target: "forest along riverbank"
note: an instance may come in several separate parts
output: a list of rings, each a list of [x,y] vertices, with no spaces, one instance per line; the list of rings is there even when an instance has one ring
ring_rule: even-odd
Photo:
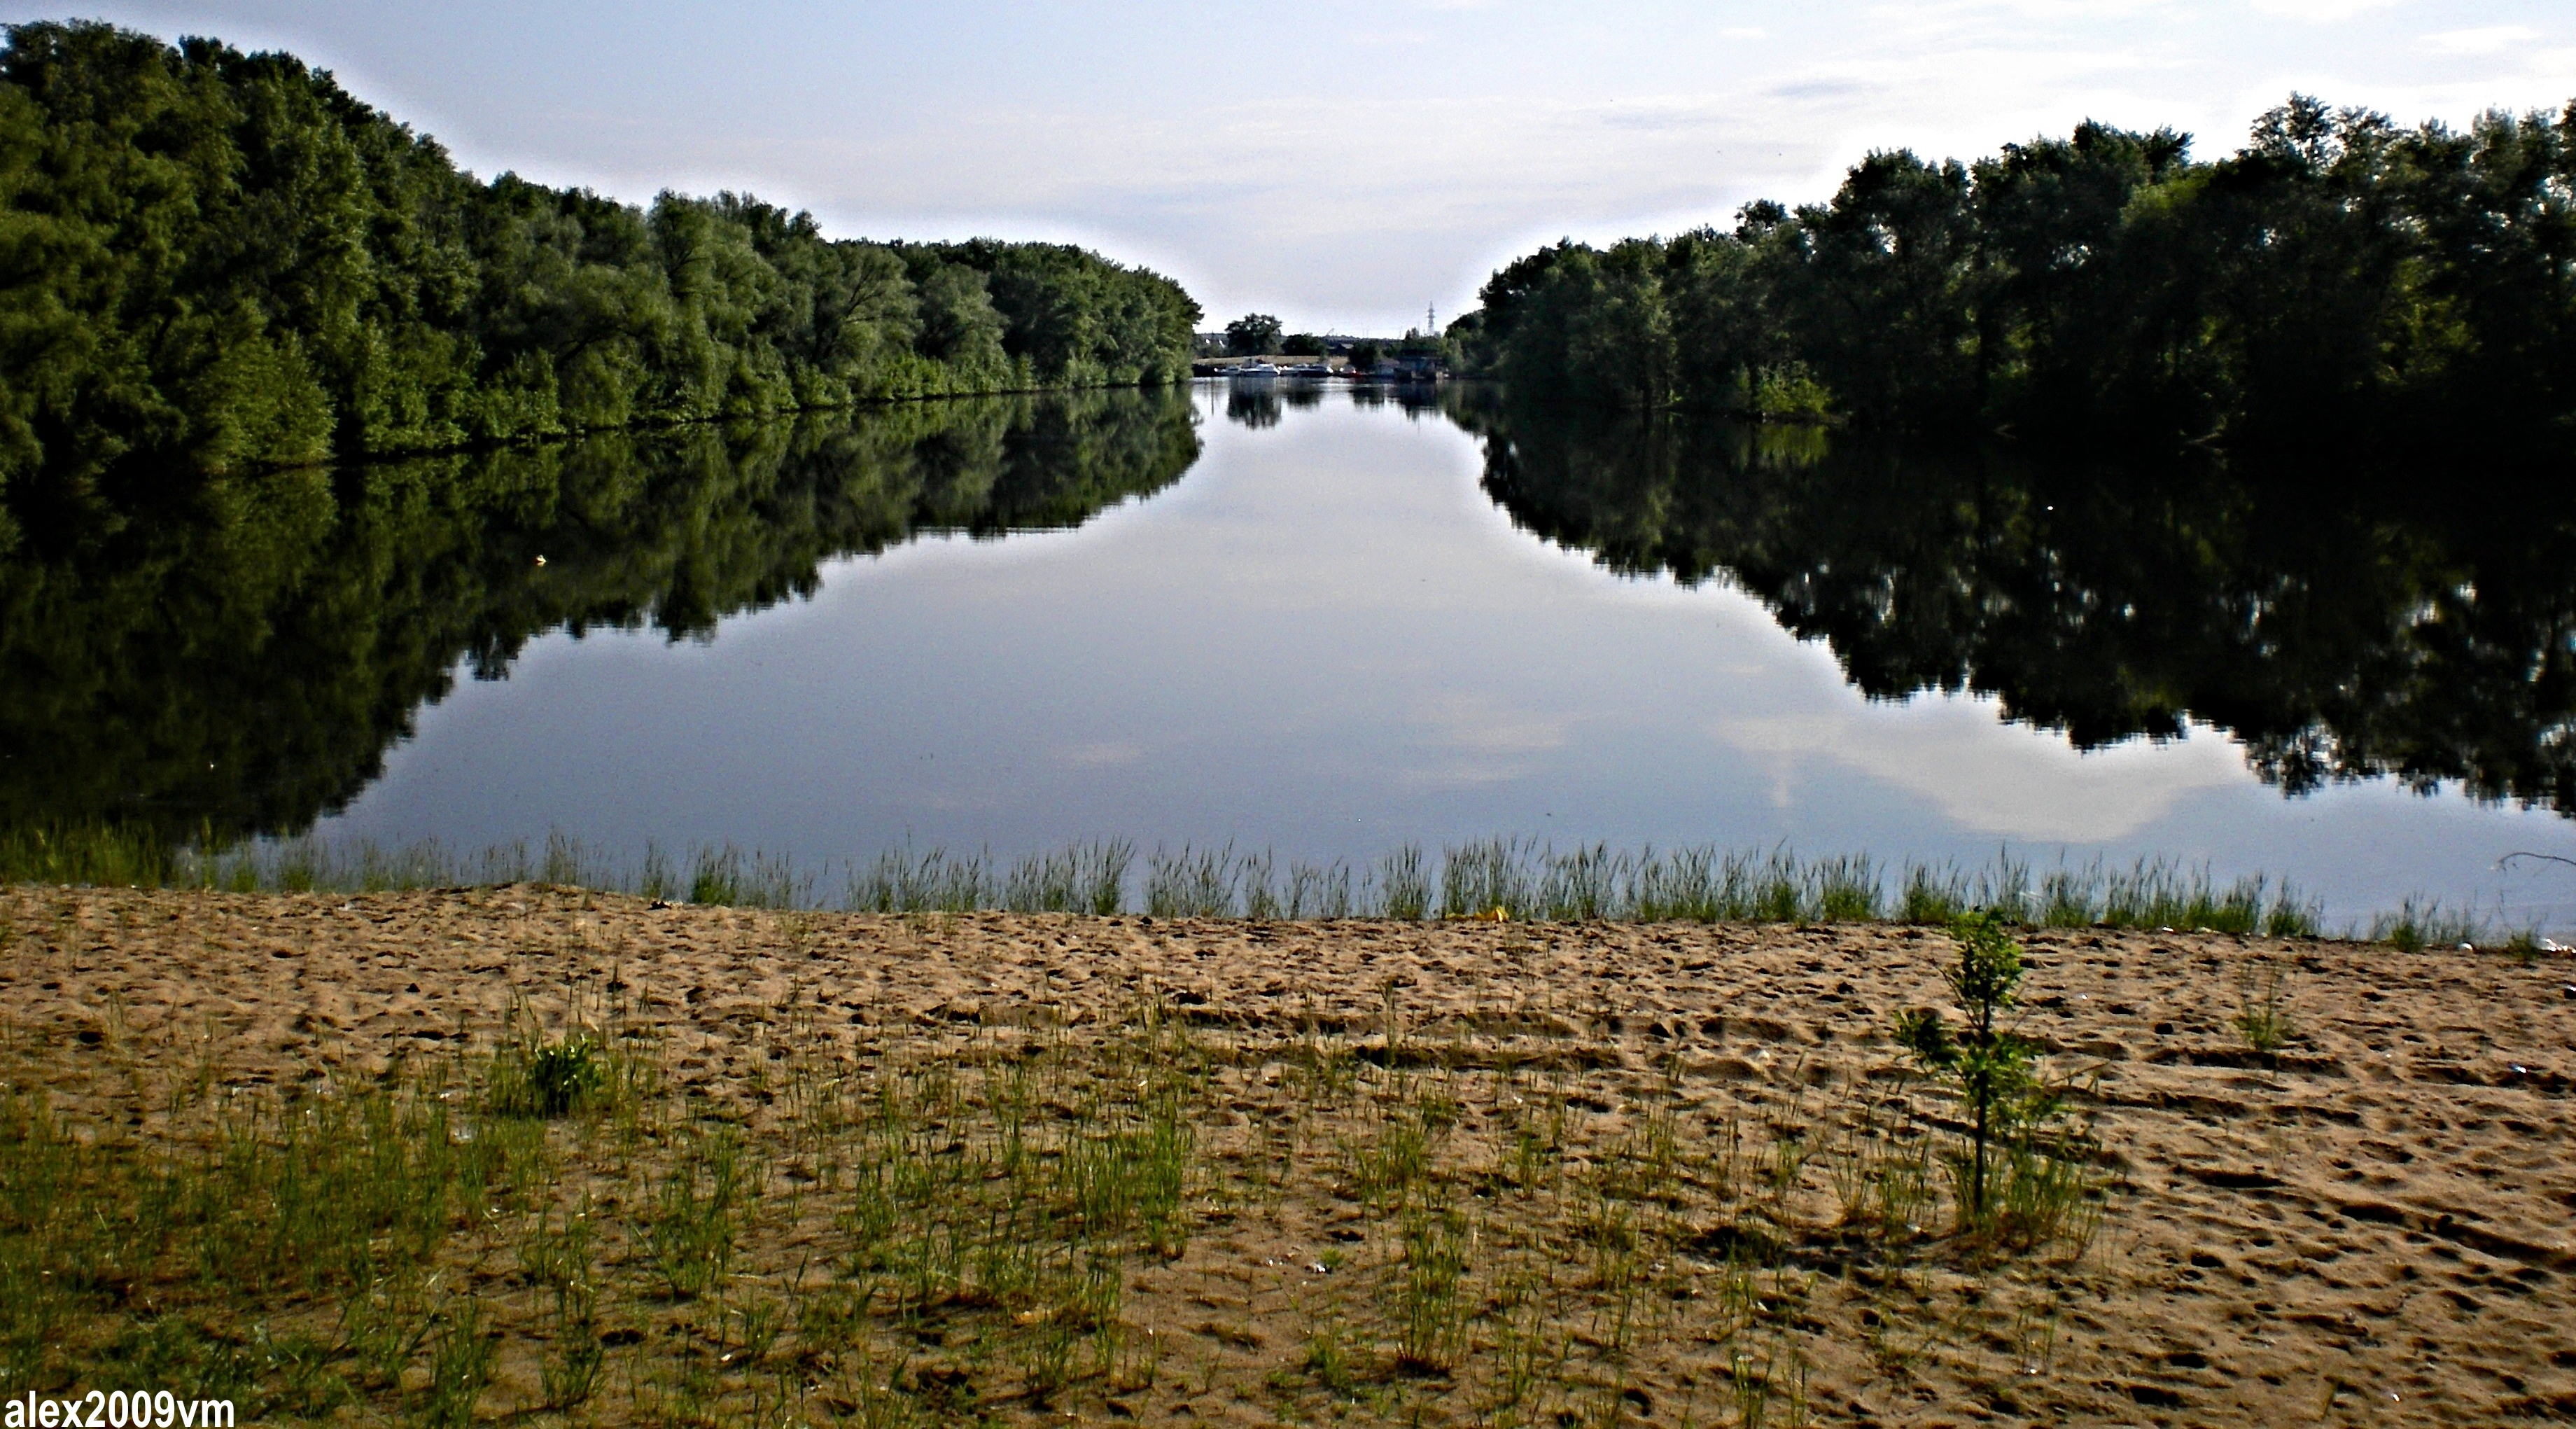
[[[525,885],[356,897],[14,888],[0,894],[10,1206],[0,1237],[8,1326],[12,1378],[69,1386],[136,1372],[217,1381],[263,1413],[592,1404],[604,1413],[1090,1413],[1268,1422],[1332,1410],[1443,1423],[1616,1412],[1655,1422],[1734,1423],[1804,1411],[1902,1421],[1969,1408],[2061,1418],[2231,1424],[2278,1413],[2439,1424],[2576,1410],[2576,964],[2302,939],[2029,929],[2018,1026],[2066,1089],[2058,1168],[1986,1234],[1955,1232],[1956,1101],[1906,1068],[1886,1029],[1901,1008],[1949,1005],[1940,928],[1156,920],[1137,916],[804,914],[687,906]]]

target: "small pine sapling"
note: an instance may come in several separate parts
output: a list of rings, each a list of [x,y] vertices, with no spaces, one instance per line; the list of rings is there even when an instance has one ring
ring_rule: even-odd
[[[1983,909],[1953,917],[1948,929],[1960,956],[1944,977],[1967,1017],[1967,1025],[1955,1038],[1936,1009],[1912,1009],[1897,1015],[1895,1037],[1925,1071],[1952,1082],[1971,1115],[1971,1155],[1966,1199],[1969,1223],[1983,1223],[1989,1204],[1990,1147],[2054,1111],[2054,1098],[2040,1087],[2035,1073],[2036,1045],[1994,1026],[1997,1012],[2011,1006],[2022,975],[2021,950],[1994,909]]]

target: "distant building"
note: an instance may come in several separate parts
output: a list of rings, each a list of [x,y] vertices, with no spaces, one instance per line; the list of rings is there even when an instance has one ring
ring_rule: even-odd
[[[1222,331],[1193,333],[1193,375],[1200,377],[1229,376],[1240,366],[1264,362],[1291,376],[1321,368],[1335,375],[1407,383],[1437,381],[1450,376],[1436,337],[1426,338],[1417,329],[1400,338],[1331,333],[1319,335],[1324,353],[1293,354],[1282,352],[1242,355],[1231,352],[1228,335]],[[1366,369],[1352,365],[1354,351],[1365,346],[1377,350],[1374,364]]]

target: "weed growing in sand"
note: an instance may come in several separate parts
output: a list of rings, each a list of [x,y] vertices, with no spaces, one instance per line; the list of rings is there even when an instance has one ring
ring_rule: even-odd
[[[1730,1359],[1729,1385],[1735,1401],[1738,1424],[1747,1429],[1757,1429],[1775,1422],[1773,1412],[1776,1406],[1782,1426],[1803,1426],[1809,1421],[1808,1388],[1809,1366],[1803,1352],[1775,1341],[1765,1346],[1759,1355],[1748,1349],[1737,1351]]]
[[[583,1033],[552,1040],[512,1039],[498,1052],[488,1075],[484,1103],[497,1116],[558,1118],[572,1111],[603,1090],[607,1082],[607,1059],[595,1039]]]
[[[441,1315],[431,1336],[429,1384],[418,1412],[418,1422],[436,1429],[459,1429],[473,1422],[475,1406],[493,1375],[493,1345],[485,1333],[481,1304],[471,1296],[455,1296]]]
[[[1993,866],[1972,872],[1949,865],[1909,865],[1897,909],[1900,921],[1941,925],[1970,910],[1988,909],[2011,921],[2050,927],[2166,928],[2286,937],[2315,935],[2321,910],[2289,883],[2257,874],[2221,884],[2206,865],[2190,868],[2164,859],[2141,859],[2125,870],[2096,861],[2080,866],[2060,866],[2034,878],[2028,865],[2002,855]]]
[[[2277,962],[2264,958],[2253,960],[2239,971],[2239,1012],[2235,1023],[2250,1050],[2267,1058],[2278,1053],[2292,1035],[2285,999],[2285,972]]]
[[[908,846],[887,850],[865,871],[853,865],[843,903],[849,910],[882,913],[963,913],[984,907],[990,898],[987,860],[983,855],[953,856],[942,846],[919,852]]]
[[[647,841],[634,891],[638,896],[655,901],[672,900],[680,891],[676,876],[665,854],[656,842]]]
[[[2485,933],[2478,919],[2467,911],[2447,910],[2439,901],[2410,896],[2402,900],[2398,910],[2373,918],[2366,935],[2370,941],[2383,942],[2401,952],[2413,953],[2428,948],[2446,948],[2464,944],[2475,945]]]
[[[1869,921],[1879,916],[1881,878],[1868,855],[1839,855],[1817,861],[1811,872],[1813,913],[1818,922]]]
[[[1123,839],[1075,843],[1057,852],[1033,854],[1013,865],[1002,879],[998,903],[1007,911],[1029,913],[1060,913],[1113,914],[1122,910],[1127,872],[1134,858],[1134,847]]]
[[[1886,1239],[1900,1241],[1921,1235],[1933,1216],[1938,1201],[1931,1138],[1907,1132],[1901,1124],[1882,1125],[1873,1112],[1848,1129],[1839,1145],[1832,1148],[1828,1163],[1843,1223]]]
[[[1534,917],[1540,908],[1538,890],[1528,862],[1538,851],[1535,841],[1503,837],[1446,848],[1441,869],[1440,917],[1457,918],[1488,915],[1498,911],[1511,918]]]
[[[1175,853],[1158,849],[1149,860],[1145,889],[1145,912],[1159,918],[1230,916],[1237,910],[1236,880],[1237,872],[1233,846],[1229,843],[1218,849],[1195,849],[1187,844]]]
[[[1267,849],[1258,854],[1244,854],[1238,863],[1236,878],[1240,911],[1244,918],[1257,922],[1275,921],[1284,914],[1285,903],[1276,879],[1274,858]]]
[[[1337,860],[1330,864],[1318,866],[1300,861],[1292,861],[1289,867],[1284,915],[1289,919],[1338,919],[1351,917],[1360,909],[1355,897],[1352,871],[1346,863]]]
[[[736,1254],[743,1201],[749,1190],[743,1144],[730,1128],[683,1131],[677,1156],[656,1179],[649,1196],[639,1208],[639,1237],[651,1264],[671,1296],[684,1299],[698,1295],[721,1281]]]
[[[1798,922],[1867,920],[1880,915],[1884,882],[1874,862],[1862,854],[1804,861],[1787,851],[1723,854],[1706,846],[1628,853],[1597,843],[1561,852],[1534,839],[1496,838],[1452,846],[1443,852],[1437,910],[1441,916],[1586,921],[1605,919]]]
[[[814,875],[797,869],[789,856],[756,850],[747,857],[733,844],[697,850],[688,890],[689,902],[700,905],[787,909],[811,906]]]
[[[2518,963],[2528,964],[2536,960],[2553,945],[2548,943],[2536,928],[2520,928],[2507,935],[2500,950]],[[5,922],[0,922],[0,949],[8,946]]]
[[[0,882],[159,887],[173,881],[180,864],[168,842],[143,826],[101,822],[23,825],[0,829]]]
[[[1597,921],[1616,916],[1623,903],[1620,875],[1624,866],[1624,855],[1613,854],[1605,844],[1596,844],[1561,855],[1552,853],[1544,860],[1545,874],[1538,892],[1538,915],[1551,920],[1577,922]]]
[[[1407,843],[1389,852],[1379,862],[1375,876],[1378,913],[1390,919],[1413,921],[1427,917],[1431,908],[1431,886],[1422,851],[1418,846]]]
[[[1467,1217],[1448,1204],[1416,1204],[1402,1211],[1399,1226],[1402,1254],[1393,1314],[1396,1365],[1403,1370],[1426,1373],[1445,1372],[1454,1366],[1465,1351],[1472,1309],[1462,1291],[1476,1236]]]

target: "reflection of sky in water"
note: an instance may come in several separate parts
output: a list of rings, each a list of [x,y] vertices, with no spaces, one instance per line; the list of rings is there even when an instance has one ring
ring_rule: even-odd
[[[1259,432],[1214,418],[1199,468],[1163,496],[1111,510],[1076,532],[930,540],[829,566],[816,599],[727,621],[713,641],[672,646],[643,632],[533,641],[505,683],[463,683],[388,760],[387,775],[321,834],[478,844],[561,829],[615,849],[729,839],[817,860],[869,854],[905,839],[1013,853],[1093,835],[1272,847],[1284,856],[1370,858],[1392,844],[1515,832],[1626,845],[1699,841],[1982,861],[2004,844],[2039,863],[2154,854],[2290,875],[2340,921],[2418,890],[2563,929],[2576,923],[2576,874],[2544,865],[2499,875],[2494,862],[2513,849],[2570,850],[2566,821],[2372,784],[2288,801],[2247,774],[2233,746],[2213,732],[2078,755],[2060,736],[2002,723],[1986,700],[1938,696],[1871,705],[1849,689],[1824,645],[1800,645],[1736,591],[1616,578],[1519,530],[1478,490],[1476,445],[1444,421],[1336,401]]]

